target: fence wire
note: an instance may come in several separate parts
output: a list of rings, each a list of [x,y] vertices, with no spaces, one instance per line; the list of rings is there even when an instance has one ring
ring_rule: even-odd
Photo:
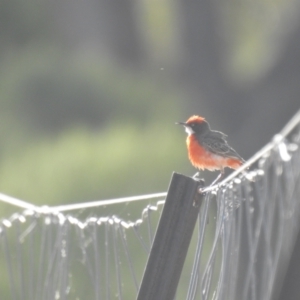
[[[297,123],[287,136],[276,136],[272,147],[268,146],[269,150],[259,159],[256,170],[250,172],[253,177],[254,181],[243,178],[235,178],[224,186],[208,194],[200,213],[199,232],[191,278],[186,299],[220,299],[241,300],[275,299],[279,292],[300,225],[300,138],[299,113]],[[210,214],[214,215],[212,227],[214,232],[212,243],[206,236],[210,234],[208,227],[211,222]],[[210,210],[217,211],[211,214]]]
[[[225,300],[272,300],[278,294],[300,225],[300,114],[298,113],[291,126],[266,147],[251,163],[256,162],[247,178],[236,173],[224,181],[224,185],[207,193],[199,214],[198,227],[195,231],[178,289],[176,299]],[[140,285],[143,272],[150,250],[164,201],[161,200],[147,206],[141,213],[141,218],[134,221],[128,221],[113,215],[101,217],[95,214],[82,220],[73,212],[70,214],[49,208],[45,209],[30,207],[22,213],[17,213],[0,222],[0,283],[1,299],[49,300],[58,299],[135,299]],[[249,176],[255,180],[249,180]]]
[[[84,222],[71,215],[65,215],[59,212],[46,214],[27,210],[21,214],[14,214],[10,219],[2,220],[0,230],[0,258],[1,278],[0,283],[1,299],[26,299],[30,300],[77,299],[134,299],[137,293],[145,264],[149,254],[155,230],[164,201],[159,201],[154,205],[149,205],[143,210],[141,218],[134,222],[123,220],[115,216],[105,217],[88,217]]]

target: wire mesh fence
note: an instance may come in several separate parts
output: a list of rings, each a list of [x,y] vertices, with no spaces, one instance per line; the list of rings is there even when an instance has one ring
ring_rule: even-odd
[[[279,292],[299,228],[300,200],[300,113],[298,113],[285,129],[247,164],[256,164],[246,176],[234,173],[219,186],[207,193],[201,207],[197,227],[194,233],[177,291],[176,299],[250,300],[275,299]],[[31,207],[22,213],[17,213],[0,222],[0,282],[1,298],[17,300],[22,299],[136,299],[144,269],[164,202],[162,193],[157,200],[148,200],[149,204],[141,213],[141,218],[128,221],[113,214],[105,216],[87,211],[87,217],[81,218],[73,211],[67,212],[67,208],[44,209]]]
[[[142,275],[143,269],[150,251],[151,245],[163,202],[159,201],[154,205],[149,205],[143,210],[141,218],[133,222],[123,220],[115,216],[101,217],[91,216],[82,221],[71,215],[65,215],[60,212],[42,213],[27,210],[20,214],[14,214],[10,219],[2,220],[0,243],[2,247],[0,251],[1,270],[5,270],[1,275],[1,294],[7,293],[5,299],[116,299],[135,299]]]
[[[255,181],[248,180],[244,177],[240,179],[235,177],[224,186],[206,196],[205,203],[200,214],[199,234],[191,278],[186,299],[275,299],[279,292],[287,265],[299,228],[300,196],[300,115],[299,112],[283,131],[283,135],[277,135],[272,143],[266,146],[254,159],[255,161],[259,158],[256,169],[251,172]],[[207,223],[210,207],[216,203],[215,228],[211,245],[204,241],[207,234]],[[205,246],[208,253],[204,255]]]

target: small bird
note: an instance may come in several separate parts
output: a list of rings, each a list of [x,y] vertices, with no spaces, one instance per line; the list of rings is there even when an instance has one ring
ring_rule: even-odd
[[[224,175],[224,168],[227,167],[232,169],[236,169],[242,165],[245,161],[243,159],[233,148],[229,146],[226,140],[227,135],[218,131],[211,130],[209,123],[201,116],[193,115],[185,122],[178,122],[176,123],[184,126],[188,136],[186,140],[189,159],[194,167],[202,170],[207,169],[211,171],[220,170],[220,173],[216,179],[212,182],[211,186],[220,180]],[[198,172],[194,175],[197,176]]]

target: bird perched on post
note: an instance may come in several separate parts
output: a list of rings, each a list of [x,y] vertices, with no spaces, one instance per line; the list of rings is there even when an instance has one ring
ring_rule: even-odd
[[[194,167],[201,170],[206,169],[211,171],[220,170],[220,173],[217,178],[210,184],[213,185],[223,177],[224,173],[224,168],[227,167],[232,169],[236,169],[241,166],[244,162],[243,158],[231,147],[228,144],[226,140],[227,135],[218,131],[211,130],[209,123],[201,116],[193,115],[185,122],[178,122],[176,123],[184,126],[188,136],[186,140],[189,159]]]

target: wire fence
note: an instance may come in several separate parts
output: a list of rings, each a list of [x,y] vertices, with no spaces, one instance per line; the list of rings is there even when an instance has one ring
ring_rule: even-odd
[[[41,213],[28,210],[20,214],[15,214],[9,219],[1,221],[0,240],[2,248],[0,252],[0,269],[6,271],[1,274],[1,296],[5,290],[8,296],[4,299],[50,299],[135,299],[142,275],[143,269],[149,254],[156,226],[164,201],[159,201],[154,205],[149,205],[143,210],[141,218],[133,222],[123,220],[115,216],[102,217],[90,216],[83,221],[72,215],[66,215],[60,212]]]
[[[279,292],[300,225],[300,113],[298,113],[278,136],[250,160],[244,168],[254,165],[245,177],[239,169],[222,182],[222,186],[216,186],[207,193],[201,207],[197,227],[194,233],[177,291],[176,299],[250,300],[275,299]],[[149,255],[155,232],[162,210],[166,193],[160,193],[146,196],[121,199],[115,199],[116,203],[136,201],[141,200],[148,201],[147,207],[142,210],[140,218],[128,221],[115,215],[102,216],[89,207],[100,206],[101,202],[96,202],[75,206],[47,207],[35,207],[29,203],[0,194],[1,200],[27,209],[0,221],[0,281],[1,299],[17,300],[22,299],[50,300],[57,299],[136,299],[145,265]],[[75,209],[85,210],[88,216],[81,219]],[[106,206],[110,203],[102,202]]]

